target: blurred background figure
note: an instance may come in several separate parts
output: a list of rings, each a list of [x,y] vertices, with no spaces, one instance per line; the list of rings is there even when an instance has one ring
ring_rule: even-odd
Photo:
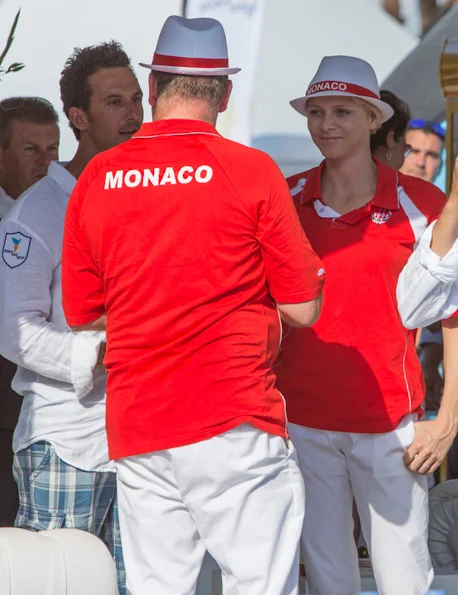
[[[389,120],[382,124],[375,134],[372,135],[370,141],[372,154],[387,165],[397,170],[403,166],[405,158],[409,153],[411,149],[410,145],[406,141],[406,131],[410,118],[410,111],[408,105],[401,99],[391,92],[386,90],[381,90],[381,99],[392,107],[394,114]]]
[[[424,180],[433,183],[438,175],[442,167],[442,152],[444,148],[445,136],[445,131],[440,124],[422,119],[414,119],[409,122],[406,134],[406,143],[410,145],[411,149],[402,166],[401,172]]]
[[[9,97],[0,102],[0,220],[6,216],[21,193],[26,190],[45,175],[51,161],[58,158],[59,137],[58,116],[53,106],[46,100],[39,97],[21,97]],[[0,356],[0,526],[12,526],[19,504],[17,487],[11,472],[13,455],[12,448],[12,435],[18,419],[22,398],[12,390],[11,385],[17,366]]]

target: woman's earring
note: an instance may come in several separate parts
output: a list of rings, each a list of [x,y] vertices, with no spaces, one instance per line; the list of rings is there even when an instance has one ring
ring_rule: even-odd
[[[391,160],[391,153],[387,151],[385,154],[386,159],[389,161]]]

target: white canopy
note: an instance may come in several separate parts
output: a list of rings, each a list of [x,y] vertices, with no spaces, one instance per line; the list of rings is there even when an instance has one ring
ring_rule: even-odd
[[[268,150],[289,171],[288,162],[297,170],[296,163],[316,163],[320,155],[311,144],[306,127],[306,121],[289,106],[289,100],[303,94],[322,57],[331,54],[347,54],[359,56],[370,61],[381,80],[416,46],[417,40],[374,3],[363,0],[266,0],[261,28],[259,60],[255,74],[255,87],[251,111],[251,128],[252,144]],[[58,81],[64,62],[75,46],[82,46],[112,39],[120,40],[135,64],[151,58],[161,26],[169,14],[181,14],[183,0],[130,0],[128,5],[122,0],[78,0],[78,9],[69,16],[67,4],[61,0],[21,0],[22,12],[16,36],[7,63],[16,61],[27,63],[23,71],[6,76],[0,84],[0,98],[20,94],[37,94],[51,100],[61,113],[61,158],[68,159],[74,150],[75,142],[61,109]],[[0,0],[0,46],[2,46],[19,5],[17,0]],[[235,11],[242,5],[249,9],[250,0],[225,0],[224,5],[233,4]],[[147,92],[147,72],[137,68],[139,79],[146,96]],[[229,53],[239,40],[228,35]],[[218,7],[221,1],[206,0],[202,5]],[[145,99],[145,119],[150,120],[149,107]]]
[[[440,122],[445,119],[445,103],[441,93],[439,79],[439,59],[446,37],[457,37],[458,25],[458,5],[450,9],[425,36],[414,50],[403,60],[383,82],[383,86],[400,96],[409,104],[413,117],[419,117]]]
[[[308,137],[305,119],[289,106],[289,100],[303,95],[323,56],[341,54],[358,56],[372,64],[380,81],[417,46],[418,40],[377,5],[366,0],[290,0],[283,2],[276,0],[266,0],[254,102],[252,109],[252,124],[253,144],[271,154],[286,173],[301,170],[297,163],[303,163],[302,168],[315,165],[320,156]],[[274,140],[278,134],[278,143]]]

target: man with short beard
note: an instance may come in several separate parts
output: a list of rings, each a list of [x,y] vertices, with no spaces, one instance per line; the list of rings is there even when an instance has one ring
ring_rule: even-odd
[[[15,526],[32,530],[44,530],[63,527],[85,530],[101,536],[112,534],[114,545],[109,539],[117,566],[120,592],[125,594],[125,582],[116,506],[116,474],[108,459],[105,425],[105,375],[101,363],[105,349],[105,333],[73,333],[66,323],[62,308],[61,285],[61,259],[63,227],[68,200],[76,181],[92,157],[127,140],[139,129],[143,119],[142,94],[128,57],[118,43],[112,42],[76,50],[66,62],[60,82],[64,112],[78,141],[77,152],[68,164],[52,162],[45,177],[31,189],[13,209],[0,228],[0,242],[3,247],[0,275],[1,328],[0,353],[19,366],[12,387],[25,397],[13,440],[15,478],[19,488],[20,504]]]

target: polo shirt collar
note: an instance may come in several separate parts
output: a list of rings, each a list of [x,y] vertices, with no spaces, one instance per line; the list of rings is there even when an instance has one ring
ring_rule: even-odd
[[[375,194],[372,200],[367,204],[360,208],[339,217],[340,221],[348,223],[357,223],[377,209],[386,209],[391,211],[400,209],[397,190],[398,184],[398,174],[394,169],[384,164],[376,158],[372,157],[377,166],[377,182]],[[300,205],[304,205],[313,200],[320,200],[322,203],[321,186],[321,179],[326,163],[325,159],[318,168],[313,169],[308,177],[303,189],[300,201]]]
[[[70,195],[73,190],[77,180],[64,166],[66,163],[62,162],[52,161],[48,168],[47,175],[52,179],[63,189],[66,194]]]
[[[205,134],[214,135],[219,137],[220,135],[212,125],[201,120],[181,119],[165,119],[143,124],[139,131],[132,138],[149,138],[157,136],[192,134]]]

